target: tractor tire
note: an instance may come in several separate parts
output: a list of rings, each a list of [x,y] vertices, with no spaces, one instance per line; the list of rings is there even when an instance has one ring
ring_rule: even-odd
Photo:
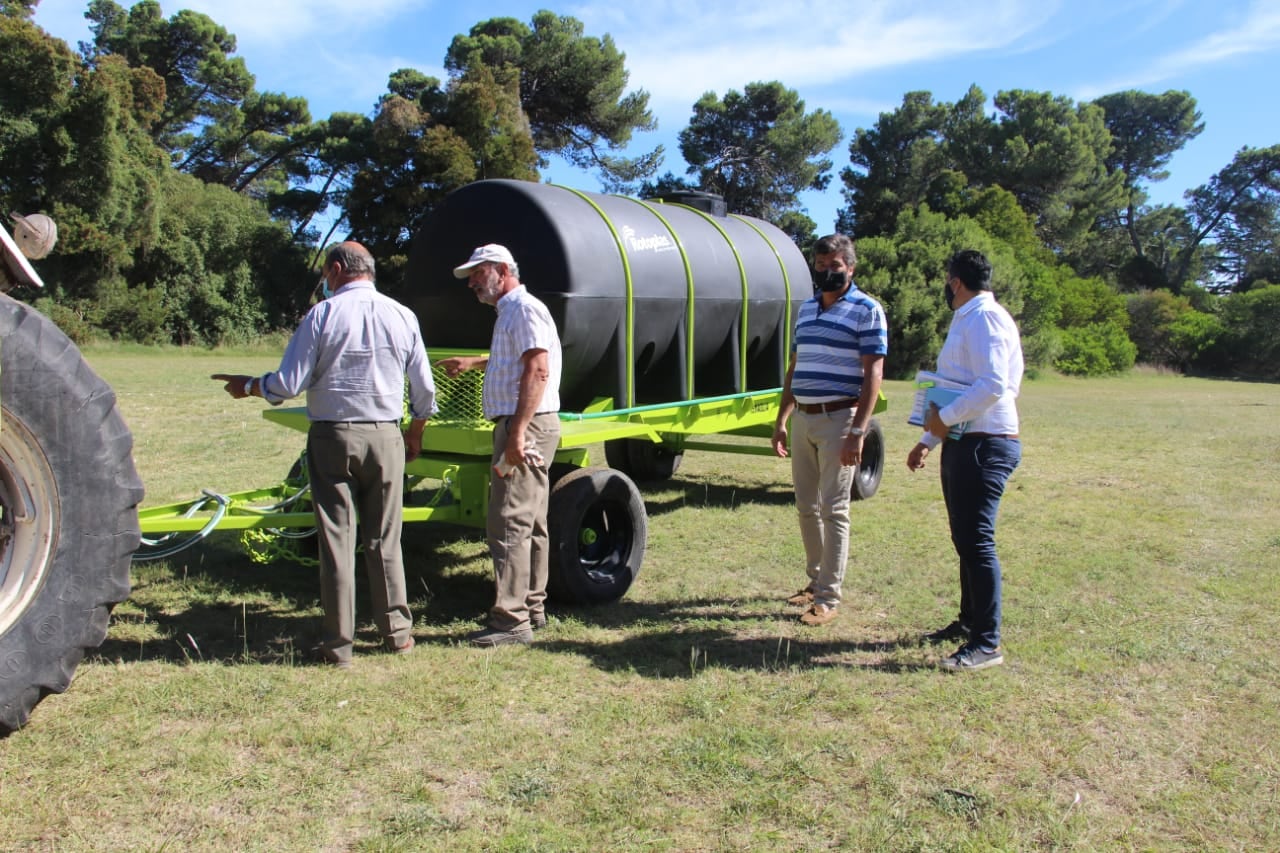
[[[594,604],[616,601],[625,594],[640,572],[647,543],[647,517],[643,500],[634,483],[623,473],[608,468],[580,468],[562,477],[552,490],[549,501],[548,520],[550,543],[548,596],[557,603]]]
[[[48,694],[64,692],[86,650],[96,648],[105,639],[111,608],[128,596],[130,560],[140,541],[137,507],[144,493],[132,459],[132,436],[118,411],[114,392],[86,363],[72,342],[48,319],[24,304],[0,295],[0,659],[0,738],[25,725],[34,706]]]
[[[877,491],[883,475],[885,460],[885,448],[883,431],[877,420],[873,418],[864,437],[862,456],[860,464],[855,472],[851,485],[850,494],[852,500],[865,500],[871,498]]]

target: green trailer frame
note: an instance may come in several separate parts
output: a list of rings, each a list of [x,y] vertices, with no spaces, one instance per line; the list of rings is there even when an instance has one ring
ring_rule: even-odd
[[[684,453],[693,450],[772,456],[769,441],[781,400],[780,387],[707,398],[614,409],[612,399],[598,399],[581,412],[561,412],[561,438],[552,467],[553,488],[548,516],[552,553],[550,592],[555,598],[581,604],[621,598],[640,571],[647,535],[647,517],[636,483],[672,477]],[[471,370],[456,378],[436,377],[440,412],[426,424],[421,455],[406,465],[405,523],[432,522],[484,528],[487,512],[494,426],[479,413],[483,373]],[[307,561],[296,541],[315,532],[302,459],[276,486],[226,494],[208,491],[194,500],[139,509],[143,541],[135,560],[169,557],[216,531],[240,531],[248,552],[262,562],[281,557]],[[874,420],[852,491],[854,499],[868,499],[877,489],[883,467],[883,436]],[[305,434],[309,426],[304,407],[264,409],[264,419]],[[594,466],[588,448],[604,444],[607,466]],[[474,350],[433,351],[432,358],[485,354]],[[759,439],[751,442],[725,440],[743,435]],[[875,411],[885,409],[883,397]]]

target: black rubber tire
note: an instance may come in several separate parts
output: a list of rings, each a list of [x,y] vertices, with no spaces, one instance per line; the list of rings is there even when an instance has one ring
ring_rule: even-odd
[[[0,737],[25,725],[34,706],[49,694],[65,691],[86,649],[96,648],[105,639],[111,608],[130,594],[130,559],[140,540],[137,507],[144,493],[132,459],[132,437],[117,408],[114,392],[85,362],[73,343],[49,320],[25,304],[0,295],[0,503],[4,504],[0,527]]]
[[[580,470],[580,466],[575,465],[563,462],[552,462],[548,470],[549,482],[552,489],[554,489],[559,480],[565,476],[575,471]]]
[[[883,475],[885,462],[885,448],[883,431],[878,421],[873,418],[864,437],[861,462],[855,474],[851,485],[850,494],[852,500],[865,500],[871,498],[877,492]]]
[[[631,468],[629,444],[634,439],[612,439],[604,442],[605,461],[608,467],[622,472],[630,476]]]
[[[684,452],[673,449],[671,445],[655,443],[644,439],[632,440],[629,452],[632,468],[631,478],[639,482],[660,482],[672,478],[682,462]]]
[[[581,604],[605,603],[620,599],[639,575],[647,543],[647,516],[643,500],[634,483],[624,474],[613,469],[593,467],[579,469],[563,476],[552,490],[549,503],[548,520],[550,543],[549,597],[558,603]]]
[[[683,453],[668,444],[642,439],[613,439],[605,442],[605,457],[609,466],[625,474],[636,482],[658,482],[667,480],[674,476],[682,461]]]

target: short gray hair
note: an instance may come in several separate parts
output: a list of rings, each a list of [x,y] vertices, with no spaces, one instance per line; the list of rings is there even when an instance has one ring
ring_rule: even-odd
[[[358,243],[350,241],[346,241],[338,244],[329,249],[325,258],[324,267],[327,268],[336,262],[340,264],[346,274],[356,278],[367,278],[374,281],[375,273],[375,262],[373,256],[365,247]]]

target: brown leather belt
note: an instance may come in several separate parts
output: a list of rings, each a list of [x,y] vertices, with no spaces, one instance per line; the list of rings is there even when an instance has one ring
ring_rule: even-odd
[[[978,432],[970,431],[962,434],[961,438],[987,438],[1016,439],[1020,438],[1018,434],[995,434],[984,432]]]
[[[515,416],[513,415],[499,415],[490,419],[492,423],[497,423],[503,420]],[[547,415],[558,415],[558,411],[541,411],[535,413],[534,417],[546,416]]]
[[[802,412],[806,414],[821,414],[844,410],[855,407],[858,402],[858,398],[850,398],[841,400],[810,404],[797,402],[796,407]]]

